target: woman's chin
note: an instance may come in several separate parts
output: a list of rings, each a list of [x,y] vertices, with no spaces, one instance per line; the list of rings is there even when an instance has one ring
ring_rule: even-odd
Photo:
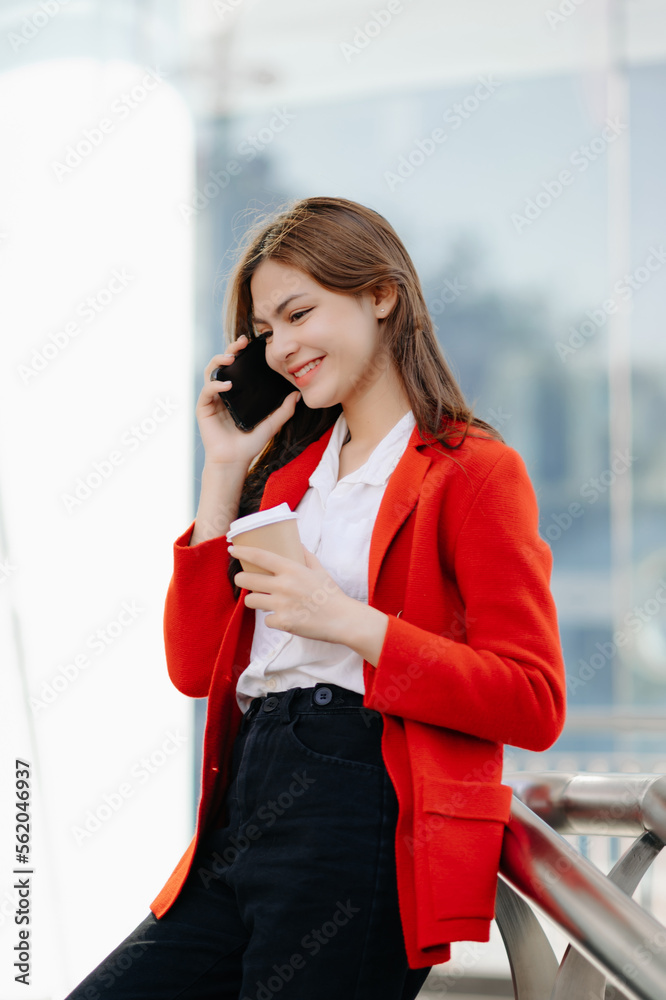
[[[341,402],[340,398],[333,393],[327,392],[321,392],[314,388],[310,389],[306,387],[301,391],[302,395],[301,398],[303,403],[310,409],[322,409],[329,408]]]

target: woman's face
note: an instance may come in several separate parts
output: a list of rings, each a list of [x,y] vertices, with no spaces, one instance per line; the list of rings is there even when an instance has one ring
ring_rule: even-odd
[[[310,408],[324,408],[340,403],[344,406],[361,397],[388,371],[389,359],[384,351],[379,357],[379,333],[378,320],[387,316],[396,300],[394,291],[381,298],[367,292],[360,298],[326,289],[304,272],[267,259],[260,264],[252,277],[250,285],[253,304],[254,326],[258,334],[270,334],[266,339],[266,360],[270,367],[281,374],[302,392],[304,402]],[[299,378],[297,373],[307,362],[321,359],[314,369]]]

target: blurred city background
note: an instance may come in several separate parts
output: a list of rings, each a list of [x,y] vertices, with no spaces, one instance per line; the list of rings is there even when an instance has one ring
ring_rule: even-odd
[[[237,239],[256,215],[309,195],[340,195],[373,207],[392,223],[413,257],[447,357],[475,409],[523,455],[537,491],[541,533],[554,552],[553,584],[568,675],[569,718],[561,739],[543,755],[507,747],[507,770],[666,772],[666,199],[663,195],[666,89],[666,0],[577,0],[308,2],[301,0],[139,0],[7,3],[0,9],[1,229],[3,364],[0,373],[1,602],[3,671],[2,824],[11,837],[13,759],[30,759],[35,774],[35,998],[63,995],[139,922],[186,846],[194,825],[205,702],[190,703],[169,685],[162,646],[161,613],[171,570],[171,544],[195,515],[203,455],[193,414],[204,366],[225,344],[220,306]],[[0,981],[7,999],[28,994],[12,983],[11,846],[0,859]],[[506,964],[495,940],[473,964],[473,976],[506,977]],[[666,903],[658,864],[644,899],[663,920]],[[613,840],[598,864],[608,867],[623,845]]]

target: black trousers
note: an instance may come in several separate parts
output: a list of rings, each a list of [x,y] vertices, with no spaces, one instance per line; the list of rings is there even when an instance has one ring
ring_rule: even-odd
[[[234,746],[231,783],[225,798],[228,822],[203,838],[178,899],[159,921],[152,913],[70,994],[67,1000],[365,1000],[413,1000],[430,970],[408,968],[398,905],[394,848],[398,802],[381,755],[382,716],[362,707],[362,695],[332,684],[318,684],[313,688],[296,688],[254,700],[242,722]]]

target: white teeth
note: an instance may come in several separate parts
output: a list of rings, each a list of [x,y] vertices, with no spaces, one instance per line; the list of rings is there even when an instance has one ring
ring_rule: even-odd
[[[305,366],[300,370],[294,373],[296,377],[301,377],[308,371],[312,368],[316,366],[320,363],[322,359],[319,359],[313,362],[312,362]]]

